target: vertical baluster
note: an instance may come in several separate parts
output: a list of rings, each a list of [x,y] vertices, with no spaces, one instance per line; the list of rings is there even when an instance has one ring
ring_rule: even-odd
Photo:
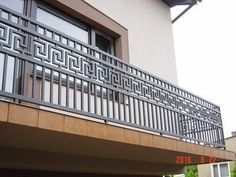
[[[2,90],[5,91],[6,91],[6,79],[7,75],[6,77],[7,73],[7,69],[8,71],[7,67],[8,59],[8,54],[5,54],[4,56],[4,60],[3,73],[2,86]]]
[[[212,124],[208,123],[209,128],[208,129],[208,134],[209,138],[208,142],[211,142],[212,140],[211,126],[211,125]]]
[[[87,106],[89,108],[87,109],[90,114],[91,110],[91,88],[92,90],[91,83],[89,82],[87,82],[87,89],[88,97],[87,95],[88,101],[87,105],[88,104]]]
[[[160,116],[158,112],[159,110],[159,108],[156,104],[155,106],[156,120],[156,127],[159,131],[160,129],[159,124],[159,120]]]
[[[142,105],[143,115],[143,123],[145,127],[146,125],[146,114],[145,107],[145,103],[146,102],[142,101]]]
[[[208,142],[209,141],[208,128],[208,124],[205,122],[204,121],[205,127],[206,141]]]
[[[222,135],[221,144],[224,144],[225,146],[224,136],[224,132],[222,127],[221,129]]]
[[[41,100],[44,101],[45,97],[45,66],[43,66],[42,69],[42,79],[41,92]]]
[[[27,77],[28,69],[28,61],[24,61],[23,64],[23,78],[22,89],[22,93],[20,93],[24,96],[27,96],[27,90],[28,86],[27,88],[28,84],[28,77],[27,79],[28,75]]]
[[[32,98],[35,98],[35,90],[36,88],[35,89],[36,81],[36,75],[37,73],[36,72],[37,68],[36,70],[36,65],[34,62],[33,67],[33,71],[32,84]]]
[[[69,92],[70,84],[69,80],[69,76],[67,73],[66,78],[66,107],[69,107],[69,100],[70,102],[69,97]]]
[[[115,104],[115,92],[116,91],[112,90],[112,99],[113,113],[113,117],[115,120],[116,116],[115,113],[116,115]]]
[[[74,84],[73,88],[74,86],[73,99],[73,105],[74,109],[77,109],[77,79],[78,78],[74,77]]]
[[[165,109],[166,115],[166,117],[167,121],[166,119],[167,124],[168,132],[172,132],[171,131],[170,119],[169,110],[167,109]]]
[[[190,122],[190,126],[189,124],[190,128],[191,136],[189,137],[194,138],[195,138],[195,119],[194,119],[191,117],[189,117]]]
[[[120,101],[121,97],[121,95],[118,91],[117,93],[118,97],[118,119],[121,120],[121,108],[120,103],[121,105],[121,99]]]
[[[81,78],[81,111],[84,111],[84,82]]]
[[[200,124],[200,120],[197,120],[197,138],[200,140],[202,140],[201,131],[200,132],[201,125]]]
[[[19,58],[15,57],[15,62],[13,68],[14,66],[13,79],[13,83],[12,92],[13,94],[17,93],[17,86],[18,88],[17,83],[17,79],[18,65],[18,59]]]
[[[192,132],[192,128],[191,121],[190,117],[186,115],[185,118],[186,116],[187,126],[187,135],[185,136],[189,137],[192,137],[191,132]]]
[[[170,109],[169,114],[170,112],[170,119],[171,125],[170,123],[171,127],[171,133],[174,133],[174,124],[173,113]]]
[[[155,117],[154,113],[155,111],[154,110],[155,108],[153,104],[151,104],[151,108],[152,116],[152,127],[154,130],[155,126],[154,127],[155,124]],[[150,126],[151,128],[151,125]]]
[[[185,134],[186,130],[185,132],[186,128],[185,118],[183,114],[180,114],[181,118],[180,116],[181,120],[180,126],[181,128],[181,134],[185,136]]]
[[[208,126],[207,128],[207,123],[205,122],[203,122],[204,126],[204,131],[205,137],[205,141],[208,141],[208,137],[207,130]]]
[[[183,135],[186,136],[187,136],[187,134],[188,130],[187,125],[188,127],[186,117],[185,115],[181,115],[183,116],[181,117],[183,122],[182,121],[183,125],[183,130],[182,128],[183,132]]]
[[[164,131],[168,131],[166,121],[166,109],[164,108],[162,109],[163,115],[163,119],[164,127]]]
[[[128,104],[129,118],[129,122],[132,122],[131,116],[132,118],[131,109],[131,100],[129,99],[131,99],[129,95],[128,98]]]
[[[216,126],[216,143],[219,144],[225,144],[221,142],[220,139],[219,132],[219,128],[220,127]]]
[[[8,21],[11,21],[12,19],[12,13],[8,13]]]
[[[177,124],[179,124],[178,119],[178,115],[174,110],[174,118],[175,132],[176,134],[180,135],[180,132],[178,128]]]
[[[216,141],[215,136],[216,138],[215,134],[215,130],[216,128],[213,124],[212,126],[212,142],[215,143]]]
[[[97,86],[98,85],[94,84],[94,113],[97,114]]]
[[[133,98],[133,107],[134,119],[134,123],[137,124],[137,120],[136,111],[136,101],[134,97]]]
[[[61,105],[61,89],[62,91],[61,84],[62,86],[61,79],[61,73],[59,70],[58,76],[59,74],[58,79],[58,104]]]
[[[140,104],[141,100],[137,99],[138,103],[138,107],[139,121],[139,125],[142,125],[142,121],[141,118],[142,120],[141,112],[141,108]]]
[[[202,128],[201,131],[202,129],[203,140],[206,141],[205,127],[205,125],[203,121],[201,121]]]
[[[104,87],[100,86],[100,94],[101,108],[101,115],[103,116],[104,115],[103,106],[103,88]]]
[[[220,127],[216,126],[216,143],[220,144],[219,137],[219,128]]]
[[[186,124],[185,122],[186,127],[185,125],[186,129],[185,137],[186,136],[187,138],[190,133],[190,129],[189,126],[190,128],[189,123],[189,117],[186,115],[184,115],[184,117]]]
[[[198,139],[197,134],[198,120],[194,118],[192,118],[194,122],[194,133],[193,131],[194,135],[194,138],[197,139]]]
[[[213,132],[214,137],[213,141],[215,144],[217,140],[216,127],[214,124],[213,130],[214,134]]]
[[[206,123],[207,127],[207,142],[211,141],[210,140],[210,131],[209,133],[210,127],[208,123]]]
[[[146,106],[147,104],[147,127],[151,127],[150,113],[150,105],[147,101]]]
[[[163,108],[159,107],[159,111],[160,121],[160,130],[163,131],[164,131],[162,123],[163,122],[162,119],[163,119],[162,114],[162,109]]]
[[[126,105],[125,94],[123,94],[123,102],[124,116],[124,121],[127,122],[126,111]]]
[[[49,70],[51,71],[50,82],[50,103],[53,103],[53,94],[54,80],[54,73],[53,69]]]
[[[109,102],[109,98],[110,100],[109,95],[110,92],[108,88],[107,87],[106,92],[107,106],[107,116],[109,119],[110,115],[110,111],[109,108],[110,110]]]
[[[210,129],[209,127],[210,140],[209,142],[213,142],[213,127],[212,129],[213,125],[209,123]]]

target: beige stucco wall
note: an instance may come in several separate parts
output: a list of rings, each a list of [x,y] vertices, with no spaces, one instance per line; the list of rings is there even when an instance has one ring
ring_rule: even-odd
[[[232,151],[236,153],[236,135],[235,137],[229,138],[225,140],[226,148],[228,150]],[[234,165],[234,161],[231,161],[230,164],[230,168],[232,169]]]
[[[198,171],[199,177],[211,177],[211,168],[210,164],[201,164],[203,165],[198,165]]]
[[[226,148],[228,150],[232,151],[236,153],[236,137],[231,137],[233,138],[229,138],[225,140]]]
[[[173,83],[177,83],[177,78],[175,58],[173,41],[172,26],[169,7],[165,5],[162,1],[158,0],[100,0],[84,0],[88,3],[104,13],[128,29],[129,47],[129,55],[130,63],[154,74]]]

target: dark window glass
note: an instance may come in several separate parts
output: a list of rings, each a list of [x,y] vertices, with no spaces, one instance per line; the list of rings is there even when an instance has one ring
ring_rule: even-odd
[[[111,41],[108,39],[102,36],[103,35],[96,34],[96,38],[95,42],[96,41],[95,43],[96,47],[103,51],[108,52],[106,53],[111,53]]]
[[[219,177],[218,168],[218,166],[217,165],[213,165],[213,176],[215,177]]]
[[[225,164],[220,164],[220,173],[221,177],[229,177],[229,174],[228,163],[223,163]]]

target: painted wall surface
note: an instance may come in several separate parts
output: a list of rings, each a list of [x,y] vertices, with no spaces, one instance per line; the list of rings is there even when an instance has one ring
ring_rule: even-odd
[[[198,165],[198,176],[201,177],[211,177],[211,168],[210,164],[201,164],[203,165]]]
[[[226,147],[226,149],[232,151],[236,153],[236,136],[234,136],[234,137],[226,139],[225,141]],[[231,161],[230,164],[230,169],[233,169],[234,163],[234,161]]]
[[[236,153],[236,135],[235,137],[229,138],[225,140],[226,148],[228,150],[232,151]]]
[[[173,83],[177,83],[177,75],[175,59],[173,39],[172,26],[169,7],[159,0],[102,0],[84,0],[88,3],[96,8],[128,29],[129,47],[129,55],[130,63],[134,65],[160,77]]]

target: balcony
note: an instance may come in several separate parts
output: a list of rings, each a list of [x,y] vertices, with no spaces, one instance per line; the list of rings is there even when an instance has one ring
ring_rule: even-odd
[[[115,123],[121,126],[125,126],[158,134],[187,142],[221,148],[225,147],[220,108],[216,105],[184,90],[145,71],[125,62],[120,59],[106,53],[36,21],[0,5],[0,96],[2,100],[23,104],[33,105],[37,107],[47,107],[51,109],[78,114],[104,121],[104,123]]]

